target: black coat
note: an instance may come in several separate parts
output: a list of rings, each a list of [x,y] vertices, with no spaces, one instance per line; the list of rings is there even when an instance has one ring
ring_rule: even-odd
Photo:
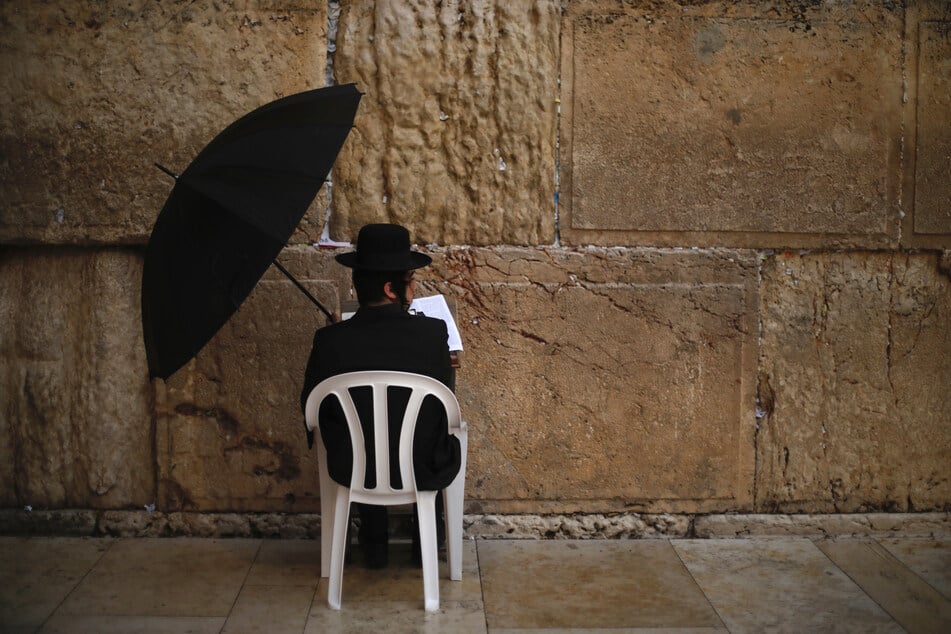
[[[302,411],[313,387],[326,378],[347,372],[371,370],[391,370],[409,372],[430,376],[450,386],[451,373],[446,324],[442,320],[408,314],[397,303],[374,307],[361,307],[351,319],[319,329],[315,334],[301,395]],[[459,470],[461,454],[458,439],[448,433],[445,411],[439,402],[431,397],[425,400],[417,423],[413,449],[416,484],[421,490],[439,490],[449,485]],[[352,446],[345,418],[337,399],[327,398],[319,410],[319,428],[328,453],[328,470],[333,481],[349,486],[352,472]],[[399,428],[408,398],[408,390],[391,390],[388,399],[390,416],[391,480],[399,484],[398,457]],[[372,409],[369,389],[353,392],[354,401],[361,419],[367,451],[367,486],[375,485],[375,462],[373,453]]]

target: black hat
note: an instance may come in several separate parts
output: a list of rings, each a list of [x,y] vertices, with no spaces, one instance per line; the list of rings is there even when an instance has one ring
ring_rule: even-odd
[[[362,227],[358,235],[355,251],[337,255],[336,260],[345,266],[356,269],[382,271],[404,271],[419,268],[432,263],[430,256],[410,250],[410,237],[407,228],[394,224],[369,224]]]

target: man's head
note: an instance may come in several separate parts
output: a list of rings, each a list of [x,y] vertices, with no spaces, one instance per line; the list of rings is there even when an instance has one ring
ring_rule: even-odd
[[[432,261],[429,256],[410,250],[409,232],[403,226],[391,224],[369,224],[360,229],[355,251],[335,256],[338,262],[353,269],[353,282],[360,305],[373,305],[387,303],[399,303],[406,309],[412,301],[415,287],[413,270],[427,265]]]
[[[399,303],[407,310],[414,297],[415,283],[413,276],[413,271],[376,271],[360,269],[354,269],[352,275],[353,286],[360,304],[365,306],[389,303]]]

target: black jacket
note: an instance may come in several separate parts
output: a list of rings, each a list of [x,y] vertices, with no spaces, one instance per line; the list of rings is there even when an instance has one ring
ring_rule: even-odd
[[[431,376],[449,386],[451,373],[446,324],[442,320],[408,314],[397,303],[374,307],[361,307],[351,319],[319,329],[315,334],[301,395],[302,411],[313,387],[326,378],[348,372],[370,370],[395,370]],[[424,490],[439,490],[451,483],[460,468],[460,447],[457,438],[448,434],[445,412],[438,400],[430,398],[424,402],[416,427],[413,452],[417,488]],[[328,454],[328,470],[332,480],[349,486],[352,470],[352,447],[345,419],[338,402],[331,398],[325,400],[319,412],[319,426]],[[391,480],[399,484],[398,459],[399,426],[408,397],[408,390],[391,390],[388,399],[390,416]],[[375,485],[375,463],[373,452],[372,410],[369,389],[352,394],[361,418],[367,450],[367,486]],[[308,442],[312,445],[313,437],[309,433]]]

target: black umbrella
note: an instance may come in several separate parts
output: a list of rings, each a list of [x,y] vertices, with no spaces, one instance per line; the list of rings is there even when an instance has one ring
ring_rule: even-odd
[[[146,253],[142,286],[142,319],[150,377],[167,378],[198,353],[242,303],[286,243],[322,185],[351,128],[361,95],[352,83],[298,93],[264,105],[231,124],[202,150],[177,181],[155,224]]]

